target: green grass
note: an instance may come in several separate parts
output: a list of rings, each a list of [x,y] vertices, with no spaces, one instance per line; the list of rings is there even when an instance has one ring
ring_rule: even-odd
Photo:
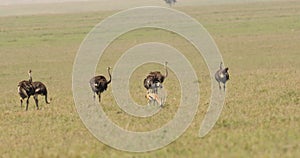
[[[165,148],[156,151],[144,153],[134,153],[118,151],[103,144],[93,137],[80,120],[74,104],[71,87],[72,83],[72,67],[76,53],[86,34],[98,23],[114,12],[97,12],[77,14],[61,14],[0,17],[0,86],[2,91],[0,95],[0,154],[4,157],[300,157],[300,108],[300,83],[299,76],[300,58],[299,54],[300,46],[300,36],[300,2],[265,2],[261,3],[176,8],[189,14],[203,24],[212,35],[216,42],[230,71],[231,79],[228,83],[228,88],[225,105],[221,116],[212,131],[203,138],[197,138],[198,131],[208,106],[210,91],[210,83],[207,69],[202,58],[188,42],[175,34],[160,29],[142,29],[133,31],[121,36],[108,47],[98,65],[97,72],[107,76],[105,68],[114,65],[117,60],[126,50],[139,43],[155,41],[170,44],[182,52],[191,62],[196,71],[200,83],[201,97],[200,104],[196,117],[186,132],[178,139]],[[102,107],[109,117],[120,126],[135,131],[148,131],[159,127],[172,119],[178,107],[178,100],[180,95],[177,77],[171,72],[165,84],[168,92],[168,98],[166,106],[161,112],[151,118],[134,118],[120,110],[115,102],[110,88],[103,95]],[[28,112],[20,108],[17,90],[17,82],[27,78],[27,69],[33,69],[33,79],[44,82],[48,87],[52,102],[47,106],[41,98],[41,110],[35,110],[34,102],[31,98]],[[149,64],[138,68],[133,74],[130,80],[131,94],[135,101],[139,103],[146,103],[141,79],[152,69],[164,70],[161,65]]]

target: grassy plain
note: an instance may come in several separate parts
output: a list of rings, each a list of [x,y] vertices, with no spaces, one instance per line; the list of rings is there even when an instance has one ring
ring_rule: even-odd
[[[178,139],[165,148],[156,151],[145,153],[132,153],[115,150],[101,143],[90,134],[81,121],[76,110],[72,95],[72,68],[76,53],[82,41],[86,35],[95,25],[116,11],[63,14],[52,14],[0,17],[0,86],[2,91],[0,95],[0,156],[5,157],[300,157],[300,82],[299,78],[300,56],[300,2],[292,1],[290,2],[271,2],[240,4],[233,4],[175,8],[187,13],[203,24],[215,40],[230,71],[231,79],[228,83],[226,102],[222,114],[213,130],[205,138],[197,138],[200,125],[207,108],[210,94],[210,83],[207,69],[201,57],[189,43],[175,34],[161,30],[153,29],[141,29],[125,34],[112,43],[105,53],[96,71],[107,76],[105,68],[113,65],[124,51],[139,43],[155,41],[171,44],[186,55],[196,70],[199,79],[201,94],[200,106],[194,121],[185,133]],[[120,110],[114,101],[110,88],[104,93],[102,106],[112,120],[119,125],[129,130],[146,131],[157,128],[171,120],[177,109],[179,95],[176,76],[171,72],[170,76],[166,81],[165,86],[168,91],[168,98],[166,106],[158,115],[145,119],[131,117]],[[33,79],[41,81],[48,86],[49,94],[52,99],[51,105],[46,105],[41,99],[41,110],[35,110],[33,98],[30,102],[29,111],[20,108],[17,92],[17,82],[27,78],[27,69],[33,69]],[[154,68],[162,70],[162,66],[154,64],[144,66],[136,70],[130,80],[131,94],[138,103],[145,103],[144,92],[141,81],[147,72]]]

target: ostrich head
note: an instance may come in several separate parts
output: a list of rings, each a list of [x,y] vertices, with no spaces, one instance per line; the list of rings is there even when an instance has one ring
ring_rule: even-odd
[[[220,61],[220,71],[222,69],[223,65],[222,61],[221,63]]]

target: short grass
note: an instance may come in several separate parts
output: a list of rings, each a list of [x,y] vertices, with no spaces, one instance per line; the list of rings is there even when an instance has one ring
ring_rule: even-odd
[[[199,109],[193,122],[186,132],[177,140],[166,147],[156,151],[144,153],[134,153],[118,151],[103,144],[91,135],[81,121],[75,107],[72,94],[72,67],[76,53],[86,34],[99,22],[115,12],[96,12],[77,14],[55,14],[0,17],[0,86],[2,90],[0,94],[0,156],[5,157],[300,157],[300,151],[300,85],[299,75],[300,59],[299,53],[300,47],[300,2],[273,2],[176,8],[189,14],[203,24],[212,35],[222,53],[225,63],[230,69],[231,79],[228,83],[228,88],[225,105],[220,118],[211,132],[203,138],[196,137],[208,105],[210,93],[210,83],[207,69],[202,58],[188,42],[175,34],[163,30],[151,29],[142,29],[133,31],[122,36],[112,43],[105,52],[96,72],[107,76],[105,68],[109,66],[113,66],[122,53],[136,44],[155,41],[170,44],[182,52],[191,62],[196,71],[200,85],[201,97]],[[146,131],[158,128],[173,118],[177,110],[180,93],[176,77],[172,71],[165,84],[168,94],[166,106],[159,114],[149,118],[135,118],[121,111],[115,102],[110,88],[103,95],[103,101],[101,105],[109,117],[120,126],[135,131]],[[34,80],[43,81],[48,87],[52,102],[47,106],[41,98],[41,110],[35,110],[33,98],[30,102],[29,111],[20,108],[17,92],[17,82],[27,78],[27,70],[32,68]],[[130,92],[135,101],[139,103],[146,103],[144,96],[145,91],[142,85],[142,79],[150,69],[157,69],[163,71],[163,66],[156,64],[149,64],[138,68],[133,74],[130,80]]]

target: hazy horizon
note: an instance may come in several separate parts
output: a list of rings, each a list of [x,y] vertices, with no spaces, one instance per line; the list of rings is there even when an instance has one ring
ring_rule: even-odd
[[[143,6],[161,6],[168,7],[164,0],[0,0],[0,16],[30,15],[39,14],[48,14],[67,13],[90,12],[97,11],[120,10],[136,7]],[[224,1],[220,0],[178,0],[174,7],[191,6],[212,5],[236,3],[249,3],[253,2],[276,1],[285,1],[283,0],[228,0]]]
[[[16,5],[31,4],[47,3],[57,3],[72,2],[77,2],[92,1],[90,0],[0,0],[0,5]],[[97,0],[100,1],[104,1],[102,0]]]

